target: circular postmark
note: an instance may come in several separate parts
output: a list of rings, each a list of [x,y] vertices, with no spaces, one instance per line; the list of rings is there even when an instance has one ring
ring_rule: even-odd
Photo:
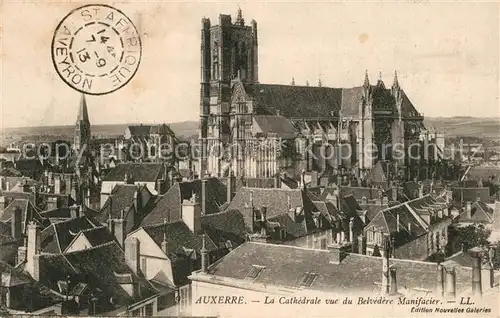
[[[51,47],[53,64],[60,78],[71,87],[80,92],[92,95],[104,95],[115,91],[127,84],[134,76],[138,69],[142,53],[142,47],[139,34],[132,21],[121,11],[108,5],[96,4],[82,6],[72,11],[64,17],[55,30]]]

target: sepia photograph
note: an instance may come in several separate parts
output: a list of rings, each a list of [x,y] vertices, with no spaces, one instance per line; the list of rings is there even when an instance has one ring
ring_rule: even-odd
[[[378,1],[142,1],[4,0],[0,6],[0,317],[30,316],[113,317],[348,317],[498,317],[500,313],[500,2]]]

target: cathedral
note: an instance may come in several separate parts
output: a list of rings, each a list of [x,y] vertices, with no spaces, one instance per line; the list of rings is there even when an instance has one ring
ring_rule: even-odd
[[[199,130],[202,149],[199,164],[200,175],[225,176],[231,174],[251,178],[270,178],[283,172],[296,177],[303,171],[335,172],[342,170],[363,178],[378,160],[391,160],[399,170],[410,164],[408,156],[395,154],[406,153],[411,149],[409,145],[420,141],[426,130],[423,124],[423,117],[416,109],[402,88],[395,73],[392,83],[388,87],[381,78],[372,84],[367,74],[360,76],[360,86],[351,88],[337,88],[323,87],[320,82],[317,86],[280,85],[258,83],[258,36],[257,23],[254,19],[247,26],[240,9],[235,20],[229,15],[220,14],[218,24],[213,26],[208,18],[202,19],[201,42],[201,66],[200,119]]]
[[[74,142],[73,147],[76,152],[80,151],[84,145],[87,147],[90,145],[91,136],[90,123],[88,114],[87,105],[86,99],[83,93],[80,100],[79,110],[77,116],[74,134]]]

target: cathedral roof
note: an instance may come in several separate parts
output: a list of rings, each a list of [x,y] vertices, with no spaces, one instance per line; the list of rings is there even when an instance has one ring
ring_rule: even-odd
[[[366,87],[341,88],[319,87],[287,85],[267,84],[244,84],[245,93],[256,102],[257,109],[257,113],[262,114],[274,114],[278,113],[287,118],[309,118],[330,117],[337,116],[339,110],[342,110],[342,115],[349,117],[356,117],[360,116],[359,110],[360,105],[363,101],[363,91]],[[390,89],[385,88],[382,81],[376,85],[372,85],[368,88],[373,96],[374,100],[373,109],[381,108],[396,111],[396,105]],[[418,112],[406,94],[401,90],[402,105],[401,106],[403,117],[408,117],[419,116]]]

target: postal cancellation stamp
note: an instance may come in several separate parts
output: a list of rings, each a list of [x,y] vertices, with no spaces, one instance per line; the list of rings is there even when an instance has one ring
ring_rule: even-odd
[[[126,85],[134,76],[138,69],[140,64],[142,49],[139,33],[131,20],[121,11],[108,5],[100,5],[94,4],[80,7],[72,11],[64,17],[55,30],[51,47],[53,64],[59,76],[64,82],[77,91],[91,95],[104,95],[115,91]]]

